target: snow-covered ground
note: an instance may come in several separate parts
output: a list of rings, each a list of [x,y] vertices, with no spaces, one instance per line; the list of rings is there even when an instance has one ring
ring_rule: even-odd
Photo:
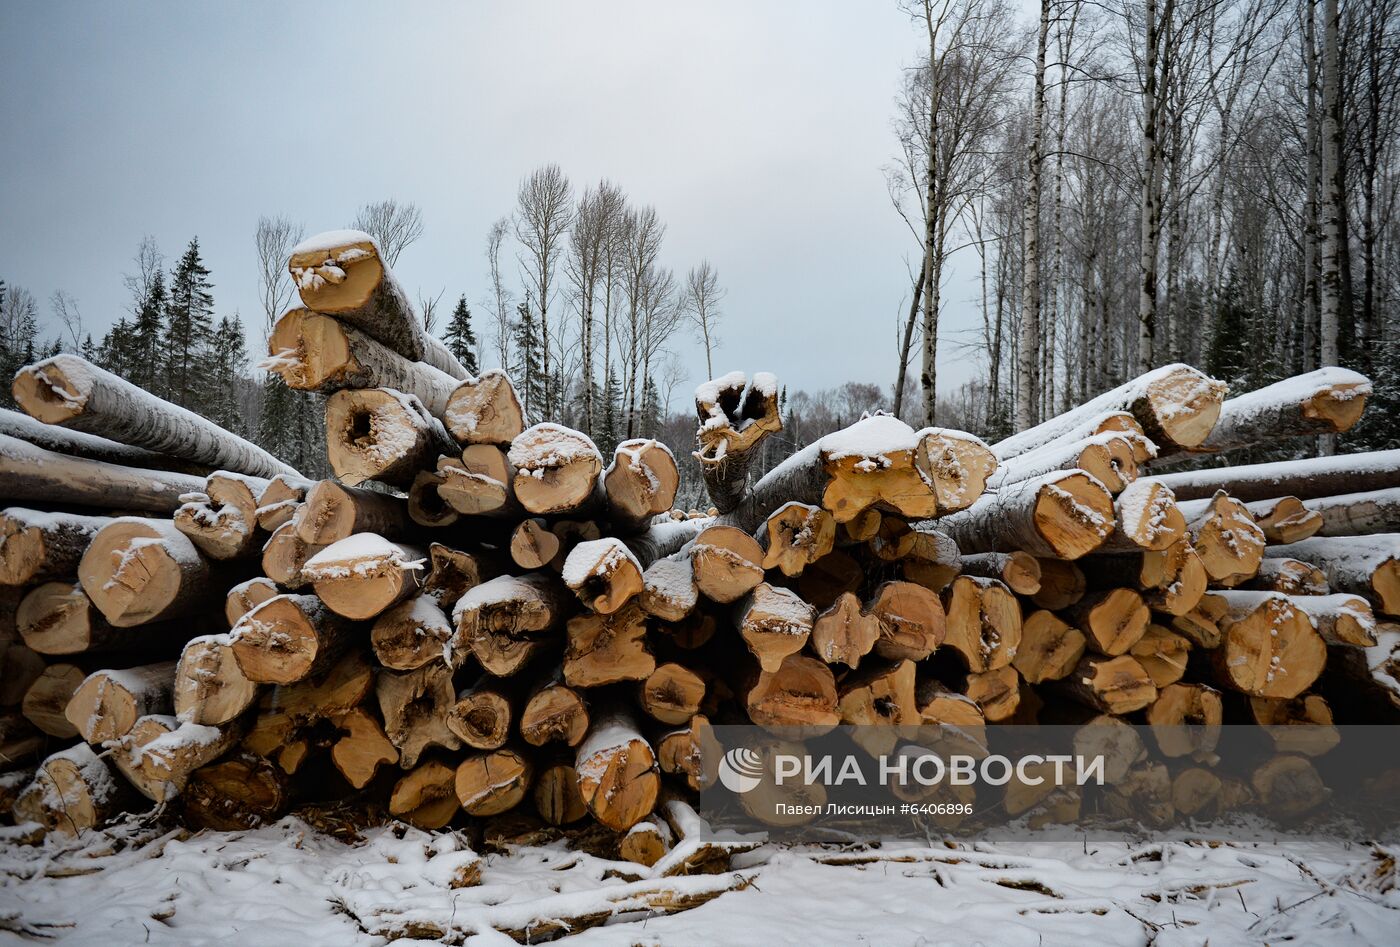
[[[736,858],[730,873],[654,880],[635,865],[606,861],[557,846],[477,856],[456,833],[432,835],[400,826],[372,829],[359,844],[344,844],[290,817],[274,826],[242,833],[166,833],[134,823],[77,841],[52,839],[34,848],[7,839],[0,846],[0,943],[139,944],[333,945],[441,942],[484,945],[514,943],[499,929],[546,938],[558,920],[624,912],[568,938],[578,945],[880,944],[1095,945],[1117,944],[1400,944],[1400,899],[1392,851],[1362,844],[1242,832],[1211,844],[1182,832],[1151,843],[1103,836],[922,846],[891,844],[878,851],[762,848]],[[700,906],[666,915],[652,908],[693,902]]]

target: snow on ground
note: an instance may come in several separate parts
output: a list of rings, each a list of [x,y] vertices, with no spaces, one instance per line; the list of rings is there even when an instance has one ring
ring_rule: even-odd
[[[1244,831],[1212,844],[1179,831],[1152,842],[1102,835],[921,845],[889,843],[880,851],[765,847],[738,857],[725,875],[651,880],[645,869],[567,850],[565,844],[515,849],[509,854],[472,854],[459,833],[431,834],[399,826],[372,829],[356,844],[345,844],[292,818],[249,832],[182,834],[131,822],[77,841],[52,838],[38,847],[0,840],[0,943],[159,944],[323,945],[442,943],[512,944],[497,928],[540,938],[561,918],[689,898],[701,906],[665,916],[637,909],[567,938],[577,945],[923,945],[1248,944],[1263,943],[1392,944],[1400,940],[1400,901],[1393,852],[1372,845]],[[479,884],[454,888],[479,874]]]

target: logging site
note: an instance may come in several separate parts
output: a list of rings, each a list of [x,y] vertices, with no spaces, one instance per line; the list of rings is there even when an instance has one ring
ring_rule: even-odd
[[[1400,3],[1395,0],[900,0],[658,7],[622,0],[557,4],[288,4],[278,29],[255,6],[76,1],[0,8],[0,100],[6,112],[0,240],[0,944],[328,945],[997,945],[1400,944]]]

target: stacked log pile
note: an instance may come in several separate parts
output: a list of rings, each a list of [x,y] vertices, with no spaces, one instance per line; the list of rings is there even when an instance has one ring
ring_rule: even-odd
[[[296,804],[348,797],[430,830],[467,819],[517,827],[595,824],[614,833],[623,856],[651,865],[697,828],[689,799],[704,780],[699,753],[715,723],[751,722],[763,727],[871,725],[871,749],[894,751],[902,724],[1140,723],[1163,728],[1159,747],[1143,747],[1131,729],[1113,750],[1127,762],[1108,804],[1170,817],[1253,803],[1307,809],[1317,742],[1289,741],[1287,723],[1326,724],[1400,704],[1400,454],[1389,452],[1148,476],[1154,463],[1345,430],[1359,418],[1370,387],[1361,375],[1330,368],[1229,400],[1223,385],[1182,364],[1159,369],[1000,444],[875,413],[810,445],[751,483],[754,452],[781,425],[773,376],[732,374],[697,389],[697,453],[714,509],[677,511],[677,463],[657,440],[627,440],[606,458],[586,435],[554,423],[529,424],[509,378],[497,371],[471,377],[422,326],[369,236],[335,231],[298,246],[289,263],[303,302],[277,322],[266,365],[292,387],[327,394],[326,427],[335,480],[312,483],[251,445],[70,355],[22,368],[12,388],[26,414],[0,413],[0,496],[17,504],[0,513],[2,803],[21,821],[72,834],[148,799],[199,827],[240,828],[278,817]],[[1214,775],[1212,729],[1231,719],[1260,724],[1276,747],[1244,784]],[[1080,802],[1009,786],[1005,810],[1065,812]],[[676,871],[723,869],[729,848],[678,858]],[[1144,754],[1158,762],[1125,773]]]

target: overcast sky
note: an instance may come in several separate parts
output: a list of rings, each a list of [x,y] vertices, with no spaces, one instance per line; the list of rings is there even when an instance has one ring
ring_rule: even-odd
[[[5,2],[0,17],[0,278],[32,290],[48,317],[50,293],[61,288],[77,298],[88,329],[97,337],[129,304],[121,279],[144,233],[154,235],[170,263],[197,234],[212,275],[218,315],[239,311],[262,349],[253,236],[259,214],[286,214],[313,232],[345,226],[362,203],[390,196],[423,207],[426,235],[400,258],[397,271],[410,291],[466,293],[485,329],[485,233],[491,221],[512,209],[519,179],[536,165],[557,161],[578,187],[608,176],[636,201],[653,204],[668,226],[662,261],[681,273],[706,256],[728,290],[716,369],[772,370],[792,388],[816,389],[851,380],[891,384],[895,367],[895,321],[909,294],[908,263],[918,251],[887,200],[883,171],[896,153],[891,121],[900,74],[917,54],[918,33],[893,0],[669,3],[219,3]],[[971,254],[949,289],[940,349],[940,392],[949,390],[976,370],[955,344],[979,318],[970,298]],[[705,371],[700,347],[687,336],[674,344],[692,373],[673,407]]]

